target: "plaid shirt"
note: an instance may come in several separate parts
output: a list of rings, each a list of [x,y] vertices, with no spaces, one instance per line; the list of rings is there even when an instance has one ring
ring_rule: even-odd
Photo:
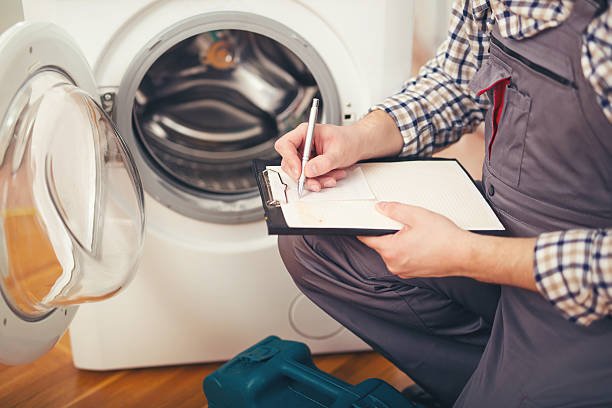
[[[509,0],[456,0],[453,8],[448,38],[439,48],[434,58],[422,67],[417,77],[407,81],[399,92],[371,109],[383,109],[395,120],[404,140],[402,155],[431,155],[435,149],[455,142],[463,133],[470,132],[483,121],[488,104],[485,97],[479,98],[469,92],[466,86],[488,56],[490,36],[493,25],[497,24],[502,36],[519,40],[530,37],[545,29],[557,26],[570,15],[574,1],[564,0],[529,1]],[[578,230],[543,234],[537,240],[534,271],[538,288],[543,295],[573,321],[586,325],[599,318],[612,315],[612,229],[608,230]],[[605,116],[612,122],[612,19],[612,5],[589,24],[583,38],[581,63],[584,75],[593,87]]]

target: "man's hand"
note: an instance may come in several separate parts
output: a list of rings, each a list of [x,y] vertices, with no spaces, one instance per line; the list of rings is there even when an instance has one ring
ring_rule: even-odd
[[[465,255],[465,248],[463,244],[470,234],[456,226],[452,221],[445,217],[422,208],[393,202],[382,202],[377,204],[377,209],[383,214],[403,224],[404,228],[395,234],[377,237],[358,237],[359,240],[379,253],[390,272],[404,278],[449,276],[458,274]]]
[[[318,191],[322,188],[335,186],[337,181],[347,175],[345,169],[360,160],[377,157],[381,157],[398,154],[401,150],[404,141],[393,119],[383,111],[376,110],[351,126],[339,126],[320,124],[315,126],[313,137],[314,155],[308,162],[305,169],[306,181],[305,187],[312,191]],[[306,134],[307,125],[304,123],[284,135],[276,141],[275,148],[282,158],[281,168],[296,181],[299,177],[301,172],[301,162]]]
[[[305,186],[312,191],[318,191],[325,187],[332,187],[336,185],[336,181],[346,176],[345,168],[350,166],[360,159],[358,139],[351,139],[346,127],[322,124],[314,126],[313,142],[315,153],[314,157],[308,162],[305,168],[305,172],[307,179]],[[293,178],[298,180],[301,170],[301,162],[306,134],[307,124],[303,123],[282,137],[275,142],[275,148],[282,157],[281,166],[284,171]]]
[[[533,271],[535,238],[502,238],[471,233],[461,229],[447,218],[422,208],[396,203],[379,203],[376,208],[386,216],[404,224],[403,229],[394,234],[378,237],[358,237],[359,240],[379,253],[390,272],[404,278],[429,277],[463,276],[486,282],[519,287],[533,291],[537,290]]]

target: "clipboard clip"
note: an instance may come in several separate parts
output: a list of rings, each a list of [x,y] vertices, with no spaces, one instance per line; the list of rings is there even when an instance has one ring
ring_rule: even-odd
[[[288,186],[282,179],[281,175],[278,171],[271,169],[266,169],[262,171],[262,175],[266,189],[267,198],[266,201],[266,206],[271,207],[279,207],[283,204],[288,204],[287,190]],[[277,197],[281,194],[281,198],[274,198]],[[280,194],[274,194],[275,192]]]

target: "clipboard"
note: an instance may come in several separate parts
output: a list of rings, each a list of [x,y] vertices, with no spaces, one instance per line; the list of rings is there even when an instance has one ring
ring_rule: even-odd
[[[372,228],[350,227],[331,227],[321,226],[313,227],[289,226],[283,213],[283,204],[287,204],[287,184],[280,173],[267,167],[280,165],[280,160],[263,160],[255,159],[252,163],[252,168],[259,190],[269,235],[367,235],[375,236],[396,233],[401,228]],[[386,158],[362,161],[357,164],[376,163],[391,163],[411,161],[421,161],[454,162],[459,166],[462,172],[476,189],[480,198],[485,201],[486,205],[499,223],[498,228],[484,229],[469,229],[473,232],[489,235],[507,235],[505,228],[493,210],[479,186],[460,163],[456,159],[438,158],[418,158],[408,157],[406,158]],[[283,197],[283,192],[279,189],[278,185],[285,186],[283,203],[279,196]]]

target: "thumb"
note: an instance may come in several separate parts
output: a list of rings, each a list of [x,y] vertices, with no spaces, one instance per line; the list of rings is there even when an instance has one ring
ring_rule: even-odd
[[[376,205],[376,209],[384,215],[405,225],[412,226],[418,223],[429,211],[421,207],[414,206],[395,202],[378,202]]]
[[[326,174],[331,171],[337,168],[338,166],[337,160],[329,153],[325,153],[316,156],[307,162],[305,169],[305,173],[306,177],[311,178],[317,177]]]
[[[381,250],[389,245],[389,241],[394,234],[388,234],[390,235],[376,236],[357,236],[356,238],[364,244],[379,253],[381,252]]]

